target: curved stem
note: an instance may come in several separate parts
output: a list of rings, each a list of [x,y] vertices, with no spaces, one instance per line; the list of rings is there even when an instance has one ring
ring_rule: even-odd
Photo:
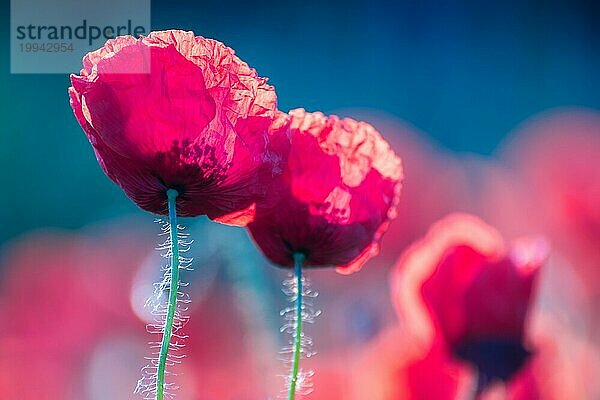
[[[174,317],[177,305],[177,297],[179,286],[179,250],[177,220],[176,203],[178,192],[172,188],[167,191],[171,245],[171,278],[169,292],[169,299],[167,313],[164,326],[157,370],[157,379],[156,400],[163,400],[164,395],[165,377],[165,370],[172,333]]]
[[[297,288],[296,301],[295,328],[293,362],[291,371],[289,392],[288,396],[288,400],[294,400],[295,398],[301,352],[302,326],[302,308],[303,310],[302,301],[303,297],[302,276],[302,266],[304,259],[304,255],[300,253],[295,253],[294,256],[296,287]]]

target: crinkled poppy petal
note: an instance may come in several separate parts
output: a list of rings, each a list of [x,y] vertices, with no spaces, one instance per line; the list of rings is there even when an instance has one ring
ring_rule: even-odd
[[[128,36],[111,40],[101,49],[86,55],[81,76],[72,76],[72,104],[78,120],[86,132],[107,175],[120,186],[138,206],[153,213],[164,214],[165,190],[171,188],[178,190],[178,212],[183,216],[205,215],[234,224],[247,224],[253,216],[243,211],[253,208],[254,201],[265,196],[275,175],[281,173],[285,140],[275,139],[276,145],[271,148],[269,127],[276,114],[276,98],[274,90],[245,63],[235,56],[234,51],[217,41],[194,36],[191,32],[165,31],[153,33],[138,40]]]
[[[99,164],[108,177],[114,181],[141,209],[150,209],[159,214],[167,214],[167,201],[166,192],[167,188],[160,178],[154,175],[141,163],[133,159],[124,157],[114,151],[98,138],[98,134],[85,118],[83,114],[79,94],[71,87],[69,93],[71,105],[75,115],[92,145]]]
[[[274,195],[278,200],[275,206],[266,207],[262,202],[257,205],[256,220],[249,225],[250,232],[261,249],[270,260],[281,266],[291,266],[294,252],[305,253],[307,266],[338,266],[338,272],[349,273],[359,270],[366,260],[377,253],[378,243],[390,220],[394,218],[402,181],[402,170],[400,160],[374,128],[365,123],[325,116],[321,113],[308,113],[301,109],[290,111],[289,126],[292,145],[287,161],[287,168],[274,186]]]
[[[72,78],[73,87],[80,93],[84,107],[84,114],[90,124],[98,132],[100,139],[115,151],[124,156],[137,158],[144,162],[155,163],[156,152],[169,152],[173,146],[196,143],[200,132],[206,130],[209,124],[216,116],[216,103],[205,86],[202,71],[172,46],[166,47],[147,47],[140,41],[132,45],[124,47],[112,56],[100,59],[95,68],[96,74],[92,80],[88,77]],[[143,71],[143,63],[148,63],[147,72]],[[225,139],[222,134],[214,138]],[[134,72],[129,72],[128,68],[132,68]]]

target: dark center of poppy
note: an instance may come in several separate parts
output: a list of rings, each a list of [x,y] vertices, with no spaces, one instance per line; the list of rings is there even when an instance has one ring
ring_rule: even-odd
[[[304,259],[307,259],[310,253],[308,249],[304,247],[300,246],[295,246],[287,240],[285,238],[281,238],[283,244],[287,250],[288,250],[290,259],[293,260],[295,254],[302,254],[304,257]]]
[[[184,195],[186,191],[191,189],[196,190],[207,190],[214,186],[219,185],[225,178],[225,171],[230,167],[230,163],[226,163],[217,156],[215,146],[204,143],[192,143],[188,138],[181,141],[174,140],[169,151],[157,152],[154,159],[155,167],[156,171],[161,171],[160,178],[167,187],[177,189],[180,195]]]
[[[455,355],[459,358],[473,364],[478,369],[478,393],[481,392],[491,384],[498,380],[506,382],[521,369],[531,353],[524,348],[522,342],[518,340],[490,338],[492,339],[469,340],[464,342],[455,349]]]

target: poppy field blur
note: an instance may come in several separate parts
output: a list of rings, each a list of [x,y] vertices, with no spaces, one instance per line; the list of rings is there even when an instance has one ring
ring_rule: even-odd
[[[175,3],[152,1],[152,33],[143,38],[121,37],[101,44],[68,74],[10,74],[8,56],[1,59],[0,84],[3,126],[0,136],[0,176],[5,184],[0,204],[3,227],[0,237],[0,398],[21,400],[170,399],[195,400],[247,400],[286,399],[343,400],[600,399],[600,54],[600,7],[592,2],[511,2],[500,4],[429,2],[393,5],[383,1],[335,2],[319,4],[272,2],[261,4],[205,2]],[[127,71],[148,61],[149,71]]]

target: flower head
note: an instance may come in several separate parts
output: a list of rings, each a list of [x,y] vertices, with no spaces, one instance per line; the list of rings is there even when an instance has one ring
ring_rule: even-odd
[[[530,354],[525,339],[525,328],[528,312],[533,300],[536,278],[548,255],[548,244],[541,238],[521,238],[508,247],[497,231],[473,216],[457,214],[445,218],[433,226],[425,238],[408,249],[400,259],[396,267],[392,290],[398,312],[415,330],[416,336],[421,337],[425,349],[437,347],[457,361],[469,363],[478,370],[480,390],[498,380],[506,382],[522,369]]]
[[[276,130],[289,129],[292,145],[283,174],[277,181],[273,194],[278,200],[273,207],[257,207],[256,219],[249,226],[250,232],[261,249],[270,260],[281,266],[292,266],[294,253],[303,253],[308,266],[334,265],[338,267],[338,272],[351,273],[361,268],[365,261],[378,252],[378,242],[394,215],[401,187],[402,175],[401,162],[389,145],[371,125],[347,118],[341,119],[335,116],[327,117],[320,112],[309,113],[300,108],[290,112],[289,116],[280,116],[275,126]]]
[[[234,224],[244,224],[251,220],[254,201],[265,194],[273,175],[279,172],[281,157],[269,145],[269,126],[275,114],[276,98],[274,88],[222,43],[181,31],[160,31],[138,39],[126,35],[108,41],[104,47],[85,56],[80,76],[71,75],[70,101],[76,117],[91,142],[102,169],[140,207],[155,214],[167,214],[167,189],[178,190],[177,209],[181,216],[207,215],[211,218]]]

